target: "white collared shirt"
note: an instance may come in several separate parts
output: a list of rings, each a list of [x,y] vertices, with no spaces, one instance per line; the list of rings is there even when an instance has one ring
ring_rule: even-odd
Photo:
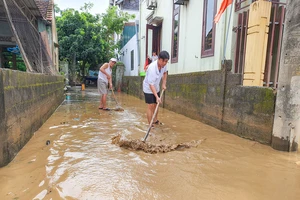
[[[149,66],[147,70],[145,78],[143,82],[143,92],[145,93],[152,94],[152,92],[150,88],[150,85],[154,85],[157,92],[161,91],[160,90],[160,84],[161,78],[162,78],[164,73],[167,72],[167,66],[164,66],[159,72],[158,68],[157,61],[153,61]]]

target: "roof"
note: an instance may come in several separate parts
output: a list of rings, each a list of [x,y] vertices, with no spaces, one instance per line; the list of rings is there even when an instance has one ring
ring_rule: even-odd
[[[53,20],[52,19],[53,9],[53,0],[34,0],[40,12],[40,15],[45,19],[49,21]]]
[[[119,5],[120,9],[123,10],[139,10],[139,4],[140,0],[111,0],[109,1],[111,6],[115,5]]]
[[[17,4],[22,8],[27,8],[29,9],[31,14],[37,18],[42,18],[45,20],[51,21],[52,20],[53,4],[54,6],[53,0],[23,0],[21,1],[16,1]],[[3,16],[1,15],[5,16],[4,13],[4,5],[2,1],[0,1],[0,15]],[[10,12],[14,12],[13,8]],[[8,6],[10,5],[9,3]]]

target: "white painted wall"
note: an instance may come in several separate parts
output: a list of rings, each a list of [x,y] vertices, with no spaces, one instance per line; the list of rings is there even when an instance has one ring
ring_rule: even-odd
[[[211,57],[201,58],[202,27],[203,23],[203,0],[190,0],[187,4],[180,6],[180,20],[179,43],[179,52],[178,63],[168,64],[169,74],[176,74],[193,72],[217,70],[221,69],[221,63],[223,56],[223,50],[226,36],[227,22],[229,18],[230,5],[223,14],[219,22],[216,27],[215,44],[214,56]],[[162,47],[161,49],[169,52],[171,57],[172,32],[173,1],[157,0],[157,7],[154,11],[154,17],[156,16],[163,17],[162,32],[161,43]],[[141,2],[140,15],[140,32],[141,62],[140,71],[143,71],[143,68],[145,60],[146,36],[146,32],[147,16],[152,12],[146,8],[146,2],[145,0]],[[226,59],[232,59],[232,37],[234,33],[232,31],[234,14],[234,10],[233,8],[226,51]],[[222,0],[219,0],[217,7],[219,8]]]
[[[125,54],[123,55],[119,55],[120,57],[120,61],[124,63],[125,66],[125,70],[124,75],[127,76],[138,76],[139,72],[138,73],[139,65],[139,50],[138,46],[137,35],[134,35],[120,51],[121,52]],[[137,19],[138,21],[140,17],[139,15],[139,11],[135,11],[123,9],[122,12],[135,15],[135,19],[132,19],[128,21],[131,22],[136,22]],[[131,70],[131,51],[134,50],[134,70]],[[117,40],[121,39],[120,38],[119,36]]]
[[[121,50],[121,52],[124,52],[124,57],[122,54],[121,57],[121,62],[123,62],[125,66],[125,70],[124,75],[127,76],[138,76],[139,67],[138,64],[138,54],[137,41],[137,37],[135,34],[129,41]],[[131,70],[131,51],[134,50],[134,70]]]

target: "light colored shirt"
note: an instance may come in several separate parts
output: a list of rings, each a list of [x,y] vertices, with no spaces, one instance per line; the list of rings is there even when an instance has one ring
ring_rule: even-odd
[[[108,80],[106,75],[100,71],[100,68],[99,70],[98,79],[100,79],[104,81],[106,83],[108,83]],[[110,75],[111,77],[112,71],[112,70],[110,66],[109,65],[108,63],[108,68],[105,69],[106,73]]]
[[[158,92],[160,91],[160,82],[162,78],[164,73],[167,72],[167,66],[164,66],[159,72],[158,68],[157,61],[153,61],[149,66],[147,70],[145,78],[143,82],[143,91],[144,93],[153,94],[153,93],[150,88],[150,85],[154,85],[157,93]]]
[[[152,56],[151,61],[153,62],[157,60],[158,58],[158,56],[156,55],[154,56]]]

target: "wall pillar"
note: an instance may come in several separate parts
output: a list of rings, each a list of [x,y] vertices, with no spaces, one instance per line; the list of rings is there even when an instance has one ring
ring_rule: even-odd
[[[289,0],[287,4],[286,9],[287,9],[286,14],[283,37],[278,84],[277,97],[275,111],[274,123],[272,137],[272,147],[275,149],[285,151],[297,151],[300,137],[300,55],[300,41],[299,37],[300,33],[300,1],[293,1]]]
[[[117,64],[116,69],[116,77],[115,81],[114,86],[117,90],[117,91],[121,91],[122,90],[121,86],[122,88],[122,79],[124,75],[124,71],[125,67],[123,64]]]

